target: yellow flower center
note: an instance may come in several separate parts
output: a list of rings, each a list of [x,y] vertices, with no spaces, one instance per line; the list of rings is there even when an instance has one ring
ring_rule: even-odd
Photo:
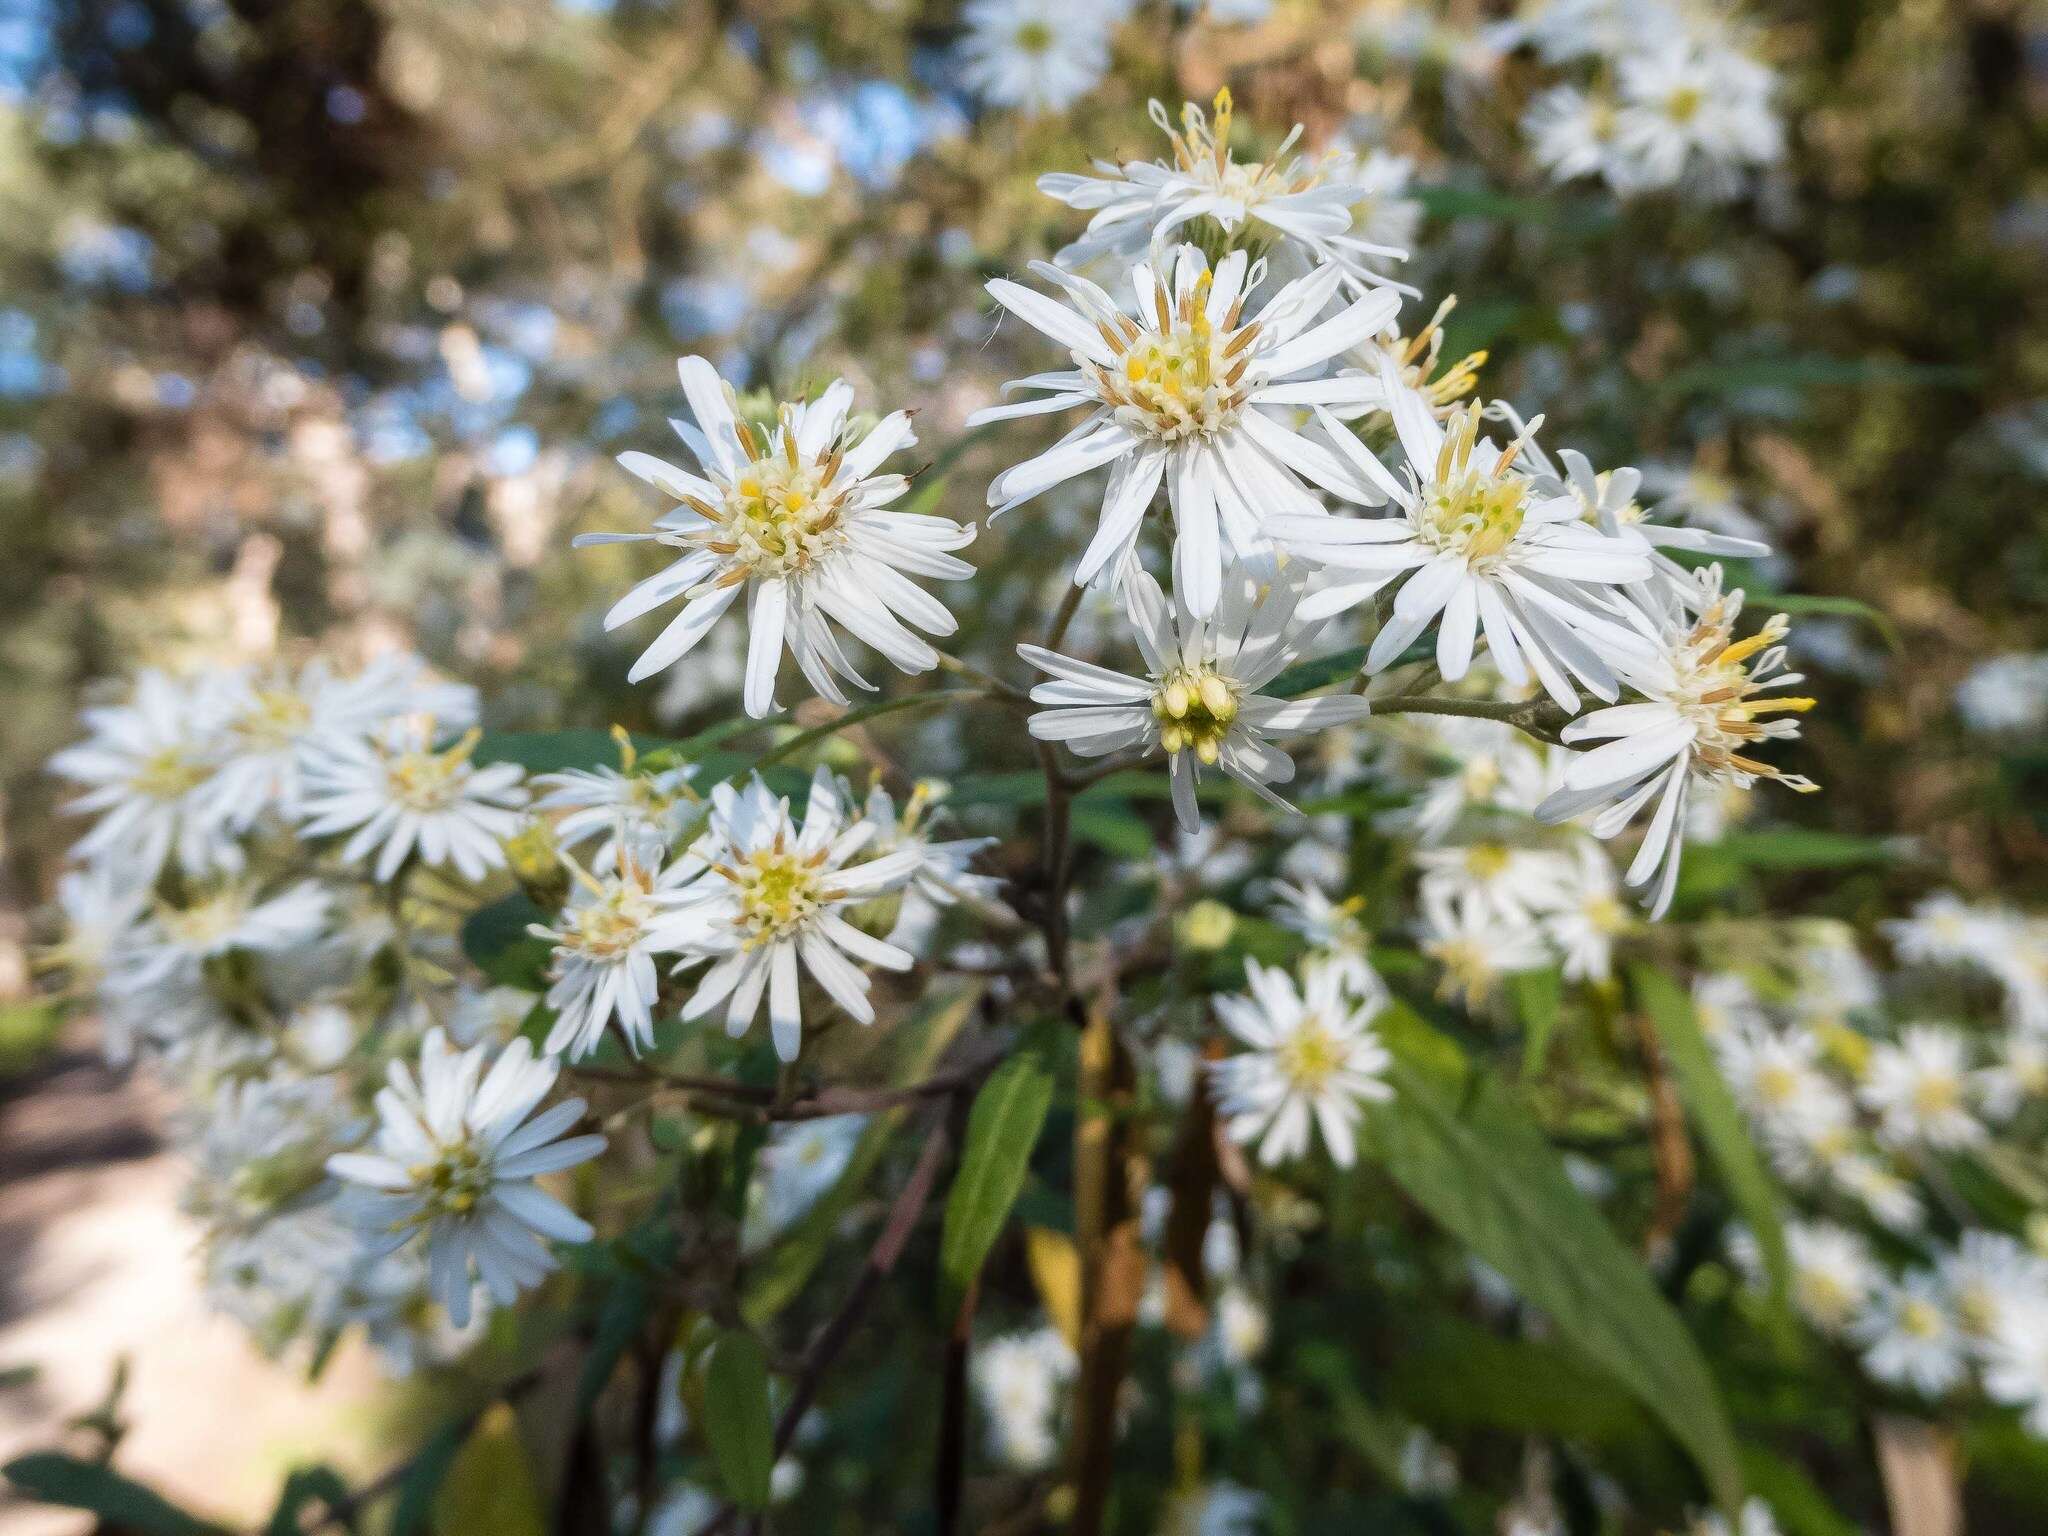
[[[1344,1065],[1345,1057],[1341,1042],[1324,1025],[1317,1015],[1309,1014],[1304,1016],[1289,1037],[1278,1045],[1275,1055],[1281,1070],[1292,1087],[1304,1094],[1317,1095]]]
[[[1954,1076],[1943,1074],[1926,1074],[1915,1083],[1910,1099],[1917,1114],[1926,1119],[1934,1119],[1954,1113],[1962,1104],[1962,1085]]]
[[[1016,46],[1024,52],[1039,54],[1049,50],[1054,40],[1054,34],[1050,25],[1040,20],[1031,20],[1023,23],[1015,30],[1014,39]]]
[[[1665,112],[1672,122],[1682,125],[1690,122],[1699,112],[1705,103],[1704,93],[1697,87],[1688,85],[1677,88],[1666,97]]]
[[[1466,850],[1464,861],[1468,872],[1475,880],[1483,883],[1495,880],[1506,872],[1512,860],[1511,849],[1499,843],[1481,843],[1473,845]]]
[[[1925,1340],[1939,1337],[1942,1331],[1942,1315],[1936,1307],[1923,1299],[1914,1298],[1905,1302],[1900,1309],[1898,1319],[1901,1331],[1912,1337]]]
[[[222,944],[242,921],[247,909],[246,903],[234,891],[224,893],[182,909],[160,908],[155,915],[159,925],[183,947],[195,951],[209,950]]]
[[[736,865],[714,866],[734,885],[739,911],[738,921],[746,948],[756,948],[776,941],[804,923],[836,893],[826,888],[819,872],[825,851],[806,857],[786,848],[779,837],[773,846],[750,853]]]
[[[181,746],[174,745],[161,748],[144,760],[132,778],[130,786],[137,794],[159,801],[176,801],[206,780],[210,770]]]
[[[466,1141],[454,1147],[442,1147],[436,1161],[416,1165],[408,1170],[417,1192],[424,1202],[424,1209],[411,1218],[408,1225],[423,1226],[438,1216],[464,1216],[471,1213],[489,1189],[492,1182],[490,1166],[475,1146]]]
[[[603,897],[580,908],[564,938],[564,945],[593,960],[602,961],[614,959],[626,954],[641,938],[652,909],[643,891],[623,883],[606,889]]]
[[[1783,1063],[1768,1063],[1758,1068],[1754,1076],[1754,1085],[1758,1098],[1767,1105],[1774,1107],[1784,1107],[1797,1097],[1802,1083],[1800,1074]]]
[[[1237,685],[1208,665],[1193,669],[1176,669],[1161,680],[1152,698],[1152,712],[1160,724],[1161,747],[1171,756],[1190,749],[1205,766],[1217,763],[1221,746],[1239,712]]]
[[[1154,313],[1142,323],[1120,315],[1116,329],[1104,323],[1100,328],[1115,355],[1110,363],[1088,365],[1098,395],[1127,427],[1166,442],[1223,431],[1238,419],[1250,392],[1247,375],[1258,323],[1236,328],[1242,299],[1231,310],[1221,326],[1212,326],[1207,313],[1212,277],[1206,271],[1176,306],[1160,291],[1154,290]]]
[[[1826,1271],[1802,1270],[1796,1276],[1797,1299],[1802,1311],[1824,1322],[1835,1323],[1844,1320],[1854,1304],[1855,1298],[1839,1276]]]
[[[457,799],[470,772],[469,757],[481,737],[481,730],[473,729],[448,748],[440,752],[424,749],[401,752],[386,759],[385,768],[387,788],[392,797],[407,810],[424,813],[442,810]]]
[[[1986,1338],[1994,1334],[1999,1320],[1999,1310],[1994,1293],[1980,1283],[1966,1285],[1960,1288],[1954,1299],[1958,1320],[1963,1330],[1975,1338]]]
[[[1520,447],[1519,439],[1500,452],[1494,462],[1475,461],[1481,422],[1477,406],[1468,405],[1453,411],[1446,421],[1446,436],[1424,494],[1419,521],[1423,536],[1438,550],[1455,553],[1476,566],[1502,554],[1521,531],[1527,512],[1528,484],[1522,477],[1508,473]]]
[[[843,539],[838,495],[828,492],[830,477],[822,464],[796,461],[794,435],[785,434],[785,451],[757,459],[744,470],[726,494],[718,542],[710,546],[766,576],[787,576],[804,571]]]
[[[236,722],[237,731],[244,740],[261,747],[280,748],[290,745],[311,722],[311,708],[303,699],[288,688],[260,690],[253,707]]]

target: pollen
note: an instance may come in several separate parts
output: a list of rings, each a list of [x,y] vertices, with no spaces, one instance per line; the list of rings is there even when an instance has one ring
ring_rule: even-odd
[[[1240,711],[1237,685],[1209,666],[1193,669],[1178,669],[1161,679],[1152,699],[1153,716],[1159,722],[1161,747],[1170,755],[1192,750],[1203,765],[1215,765],[1220,755],[1220,749]]]

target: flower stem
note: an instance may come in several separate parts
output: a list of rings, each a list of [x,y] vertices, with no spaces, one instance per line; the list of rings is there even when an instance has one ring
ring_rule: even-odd
[[[1561,743],[1560,731],[1571,717],[1552,701],[1546,698],[1515,702],[1436,695],[1400,695],[1370,700],[1372,715],[1427,714],[1488,719],[1503,722],[1547,742]]]

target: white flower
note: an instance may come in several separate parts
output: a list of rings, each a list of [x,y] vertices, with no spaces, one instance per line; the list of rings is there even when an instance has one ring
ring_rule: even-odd
[[[1691,991],[1695,1019],[1701,1031],[1713,1041],[1731,1038],[1740,1031],[1767,1028],[1767,1017],[1753,987],[1742,975],[1732,972],[1703,973],[1694,980]]]
[[[2048,1439],[2048,1296],[2036,1295],[2002,1313],[1997,1330],[1983,1347],[1982,1376],[1985,1392],[1996,1402],[2023,1409],[2025,1428],[2037,1438]]]
[[[1361,896],[1334,902],[1320,887],[1312,883],[1294,884],[1274,879],[1266,888],[1275,908],[1272,914],[1277,922],[1301,936],[1330,965],[1339,971],[1346,987],[1362,1001],[1385,997],[1385,985],[1368,961],[1369,935],[1358,915],[1364,903]]]
[[[73,814],[97,814],[94,826],[72,848],[73,855],[89,862],[111,862],[144,884],[151,883],[171,855],[188,874],[241,867],[243,856],[205,790],[218,763],[222,700],[218,678],[181,682],[153,669],[139,673],[127,704],[88,708],[80,714],[89,738],[52,756],[50,771],[87,788],[64,808]]]
[[[744,1245],[751,1250],[789,1228],[838,1182],[848,1166],[869,1121],[865,1115],[847,1113],[774,1126],[755,1158]]]
[[[1476,1010],[1495,990],[1503,976],[1544,967],[1553,959],[1539,929],[1530,922],[1507,921],[1477,902],[1436,899],[1424,893],[1419,949],[1444,968],[1438,994],[1447,999],[1462,999],[1466,1007]]]
[[[1129,613],[1147,672],[1138,678],[1028,645],[1018,647],[1019,656],[1054,679],[1033,688],[1032,700],[1051,707],[1029,717],[1029,730],[1038,740],[1064,742],[1080,756],[1095,757],[1131,747],[1168,753],[1173,799],[1180,825],[1191,834],[1201,826],[1196,791],[1200,766],[1215,766],[1281,810],[1293,809],[1267,786],[1292,780],[1296,765],[1267,737],[1313,731],[1363,718],[1371,709],[1364,699],[1350,694],[1288,700],[1259,693],[1313,640],[1321,626],[1294,623],[1299,588],[1284,578],[1260,590],[1252,572],[1236,565],[1224,585],[1222,600],[1208,619],[1171,607],[1151,574],[1137,570],[1125,585]]]
[[[971,872],[975,857],[998,842],[994,837],[939,839],[932,836],[943,814],[944,786],[929,780],[919,780],[899,813],[893,798],[880,783],[871,786],[863,810],[864,819],[875,828],[871,848],[876,855],[902,851],[914,854],[917,863],[908,883],[910,890],[935,906],[949,906],[963,897],[984,905],[997,900],[1003,883],[1000,878]]]
[[[910,849],[851,864],[875,834],[873,824],[851,816],[832,775],[821,767],[813,778],[801,826],[791,817],[788,801],[774,797],[757,775],[743,792],[723,783],[714,789],[707,837],[695,850],[711,867],[682,893],[681,910],[689,920],[681,942],[692,962],[714,959],[684,1008],[682,1018],[695,1021],[724,1003],[727,1033],[737,1036],[748,1030],[765,997],[775,1049],[783,1061],[795,1060],[801,1040],[800,976],[806,971],[844,1011],[863,1025],[875,1021],[866,977],[854,961],[905,971],[914,963],[910,953],[861,931],[841,916],[843,910],[904,886],[918,866],[920,854]]]
[[[1631,929],[1635,920],[1620,898],[1614,867],[1603,849],[1595,843],[1581,841],[1572,860],[1562,862],[1561,875],[1548,902],[1537,915],[1544,933],[1562,957],[1565,979],[1605,981],[1611,975],[1614,943]]]
[[[501,843],[520,829],[526,796],[521,768],[509,762],[477,767],[469,761],[479,737],[474,728],[448,747],[436,749],[431,722],[412,719],[393,722],[370,738],[326,738],[306,767],[303,836],[310,838],[352,832],[340,856],[350,862],[365,860],[375,851],[374,879],[390,882],[411,854],[433,868],[452,864],[465,880],[477,881],[506,862]]]
[[[968,29],[960,45],[963,82],[989,104],[1034,113],[1060,111],[1090,91],[1104,75],[1109,63],[1109,30],[1120,13],[1115,6],[1082,6],[1067,0],[969,0],[960,13]]]
[[[1172,143],[1173,161],[1096,162],[1097,176],[1053,173],[1039,177],[1038,189],[1075,209],[1094,211],[1086,234],[1058,254],[1060,265],[1075,269],[1109,256],[1123,266],[1180,239],[1203,244],[1204,223],[1220,231],[1225,241],[1271,250],[1291,274],[1326,265],[1338,269],[1354,295],[1387,281],[1377,264],[1405,258],[1420,207],[1396,195],[1405,188],[1410,163],[1379,153],[1362,162],[1341,149],[1310,157],[1290,153],[1303,131],[1298,125],[1267,161],[1236,162],[1229,145],[1233,103],[1227,87],[1216,96],[1214,125],[1195,103],[1184,103],[1177,132],[1162,102],[1149,103],[1150,117]]]
[[[1072,1350],[1056,1329],[1044,1328],[1031,1333],[1007,1335],[983,1342],[972,1353],[970,1372],[977,1397],[988,1420],[990,1452],[1003,1464],[1018,1471],[1034,1471],[1049,1465],[1058,1453],[1056,1425],[1062,1390],[1079,1367]]]
[[[1791,1301],[1811,1325],[1828,1336],[1839,1336],[1863,1308],[1883,1276],[1861,1235],[1830,1222],[1787,1222],[1784,1233],[1790,1277]]]
[[[2027,1028],[2008,1029],[1999,1045],[1997,1059],[1976,1073],[1974,1080],[1985,1116],[1997,1121],[2008,1120],[2026,1104],[2048,1096],[2048,1037]]]
[[[1874,1219],[1888,1230],[1903,1234],[1915,1233],[1926,1219],[1923,1205],[1910,1182],[1874,1158],[1860,1154],[1840,1157],[1828,1166],[1827,1172],[1843,1190],[1859,1200]]]
[[[1995,967],[2012,942],[2014,922],[2011,914],[2003,909],[1970,904],[1952,892],[1935,892],[1915,904],[1909,917],[1884,921],[1877,926],[1890,940],[1901,963],[1930,965],[1965,964],[1989,969]]]
[[[35,956],[35,964],[63,970],[75,995],[99,996],[103,1051],[110,1065],[123,1066],[133,1057],[138,1019],[133,1008],[123,1008],[105,991],[117,965],[128,952],[149,901],[149,886],[107,863],[64,872],[57,880],[56,900],[63,917],[62,937]]]
[[[1571,879],[1571,864],[1554,851],[1516,846],[1491,840],[1470,845],[1427,848],[1416,851],[1413,859],[1421,873],[1421,895],[1424,903],[1471,904],[1507,923],[1529,923],[1537,912],[1558,906],[1565,898],[1566,883]]]
[[[1882,1000],[1882,989],[1875,971],[1862,954],[1852,930],[1844,923],[1811,919],[1802,924],[1806,936],[1795,958],[1796,989],[1792,1005],[1795,1015],[1813,1025],[1844,1023],[1854,1012],[1871,1008]]]
[[[323,1182],[326,1157],[359,1141],[365,1127],[339,1093],[335,1077],[304,1078],[277,1074],[221,1084],[205,1104],[181,1117],[190,1136],[186,1149],[193,1174],[180,1199],[183,1210],[210,1229],[252,1231],[272,1216],[301,1202]]]
[[[420,657],[402,652],[384,655],[354,674],[335,673],[322,659],[311,660],[295,672],[282,665],[235,675],[224,681],[218,766],[204,793],[223,822],[244,832],[269,810],[295,821],[303,810],[305,764],[331,736],[367,736],[392,717],[413,714],[433,717],[445,728],[463,729],[477,718],[477,692],[466,685],[432,679]]]
[[[2048,1258],[2034,1252],[2006,1233],[1969,1229],[1962,1234],[1955,1249],[1941,1255],[1936,1266],[1960,1329],[1981,1349],[2008,1332],[2009,1324],[2029,1307],[2048,1300]]]
[[[1165,1508],[1159,1536],[1253,1536],[1268,1505],[1266,1496],[1225,1480],[1216,1480],[1191,1490],[1175,1494]]]
[[[1243,1285],[1233,1282],[1222,1285],[1217,1297],[1212,1323],[1214,1344],[1223,1363],[1236,1368],[1255,1367],[1271,1340],[1271,1321],[1266,1309]]]
[[[1671,598],[1659,620],[1659,655],[1631,658],[1618,664],[1642,700],[1595,711],[1564,727],[1567,743],[1606,739],[1606,745],[1575,754],[1564,766],[1563,787],[1541,805],[1538,815],[1555,822],[1601,807],[1590,828],[1597,837],[1613,837],[1654,799],[1655,807],[1642,843],[1625,876],[1629,885],[1650,888],[1653,915],[1661,916],[1669,905],[1679,871],[1685,798],[1694,781],[1747,783],[1768,777],[1804,793],[1818,788],[1804,777],[1789,775],[1749,755],[1761,741],[1797,737],[1796,718],[1761,718],[1780,712],[1803,713],[1812,699],[1772,696],[1772,690],[1801,681],[1799,674],[1782,672],[1787,619],[1775,615],[1757,633],[1739,642],[1732,638],[1743,594],[1720,595],[1718,566],[1702,583],[1711,596],[1695,618]]]
[[[1216,997],[1215,1009],[1225,1025],[1249,1050],[1210,1064],[1219,1110],[1234,1141],[1259,1143],[1259,1160],[1268,1166],[1305,1155],[1316,1130],[1338,1166],[1349,1167],[1356,1158],[1355,1129],[1363,1104],[1393,1097],[1384,1075],[1392,1060],[1369,1024],[1381,1002],[1361,1002],[1348,995],[1340,969],[1312,960],[1303,964],[1300,988],[1288,972],[1246,960],[1249,995]]]
[[[1763,1500],[1753,1497],[1746,1500],[1740,1508],[1733,1533],[1727,1520],[1720,1512],[1706,1512],[1695,1517],[1686,1536],[1780,1536],[1780,1529],[1770,1508]]]
[[[1954,696],[1957,711],[1969,729],[1985,734],[2018,733],[2041,730],[2048,722],[2048,652],[2006,654],[1978,663],[1957,687]]]
[[[627,1045],[634,1053],[653,1044],[652,1008],[660,988],[654,956],[680,952],[694,929],[692,920],[678,910],[684,885],[703,871],[702,862],[688,858],[664,868],[661,850],[656,846],[641,856],[621,851],[614,872],[600,877],[582,869],[565,853],[562,858],[576,880],[555,926],[532,925],[529,932],[554,944],[546,1003],[558,1016],[542,1049],[577,1060],[596,1049],[614,1018]]]
[[[1956,1030],[1919,1024],[1905,1029],[1897,1042],[1874,1046],[1858,1093],[1864,1105],[1880,1117],[1880,1134],[1890,1143],[1901,1146],[1923,1145],[1940,1150],[1955,1150],[1984,1140],[1987,1131],[1972,1109],[1972,1085],[1966,1041]]]
[[[1570,85],[1555,85],[1537,95],[1523,114],[1522,129],[1536,161],[1559,183],[1597,174],[1617,183],[1617,190],[1623,190],[1629,182],[1629,166],[1617,153],[1618,114],[1613,100],[1603,92],[1588,93]]]
[[[652,772],[635,772],[629,742],[622,749],[628,755],[621,771],[602,764],[590,769],[572,769],[536,776],[532,785],[545,792],[532,803],[534,812],[566,811],[554,825],[558,845],[570,850],[594,838],[603,839],[590,859],[593,870],[601,873],[617,867],[621,849],[664,852],[685,829],[700,802],[687,788],[697,769],[692,763]]]
[[[1720,1069],[1746,1114],[1768,1125],[1796,1124],[1808,1120],[1832,1121],[1829,1102],[1840,1097],[1819,1066],[1820,1042],[1810,1030],[1794,1027],[1781,1032],[1756,1025],[1713,1036]]]
[[[1416,392],[1401,386],[1391,360],[1381,359],[1381,378],[1407,468],[1399,480],[1326,410],[1317,413],[1325,437],[1351,471],[1350,500],[1392,503],[1396,515],[1384,518],[1278,517],[1272,534],[1285,548],[1338,573],[1335,583],[1305,600],[1304,613],[1323,618],[1365,602],[1399,579],[1390,615],[1369,649],[1365,669],[1376,673],[1390,665],[1433,624],[1438,626],[1436,659],[1447,682],[1464,678],[1482,631],[1500,676],[1519,688],[1533,675],[1560,705],[1575,710],[1580,698],[1569,677],[1606,700],[1616,697],[1615,662],[1642,650],[1641,641],[1608,614],[1602,589],[1648,579],[1653,567],[1642,544],[1608,536],[1582,520],[1575,497],[1549,492],[1516,464],[1537,421],[1502,450],[1480,435],[1484,407],[1467,403],[1440,423]]]
[[[1212,613],[1221,591],[1226,546],[1243,558],[1269,554],[1267,524],[1281,513],[1323,518],[1322,505],[1297,477],[1367,496],[1333,454],[1297,434],[1281,417],[1303,405],[1380,399],[1380,381],[1363,376],[1304,378],[1382,327],[1399,307],[1396,295],[1374,292],[1317,324],[1341,283],[1341,270],[1326,265],[1286,285],[1252,316],[1246,311],[1267,267],[1234,250],[1212,269],[1200,250],[1184,245],[1173,255],[1170,275],[1141,260],[1129,271],[1137,306],[1129,316],[1095,283],[1042,262],[1031,270],[1063,290],[1068,306],[1002,278],[987,286],[998,303],[1070,350],[1074,369],[1033,375],[1008,387],[1047,391],[1043,398],[976,412],[969,424],[1080,407],[1089,415],[1052,448],[996,477],[987,496],[997,515],[1098,466],[1113,465],[1095,533],[1075,572],[1079,584],[1108,569],[1116,580],[1133,567],[1141,522],[1163,480],[1174,523],[1174,588],[1196,618]]]
[[[308,944],[323,932],[330,910],[330,897],[318,884],[305,880],[269,897],[260,897],[255,883],[235,880],[196,896],[182,907],[159,904],[120,958],[113,982],[122,993],[197,987],[206,961],[237,949],[279,955]]]
[[[388,1085],[375,1097],[379,1120],[373,1151],[335,1155],[326,1164],[330,1173],[363,1189],[351,1191],[346,1210],[364,1227],[373,1251],[390,1252],[424,1234],[432,1292],[458,1327],[468,1323],[472,1301],[472,1270],[498,1305],[508,1305],[556,1266],[542,1239],[582,1244],[593,1236],[591,1226],[533,1183],[536,1177],[578,1165],[604,1151],[605,1138],[593,1134],[559,1139],[583,1116],[584,1101],[572,1098],[528,1119],[555,1083],[560,1064],[551,1058],[534,1059],[529,1042],[515,1038],[486,1068],[489,1046],[457,1051],[436,1028],[423,1041],[418,1079],[402,1060],[390,1064]]]
[[[1863,1348],[1863,1364],[1872,1377],[1888,1385],[1907,1388],[1929,1399],[1939,1397],[1959,1383],[1965,1372],[1966,1342],[1950,1310],[1938,1278],[1932,1270],[1912,1271],[1896,1282],[1881,1284],[1867,1309],[1855,1320],[1851,1331]]]
[[[755,719],[771,713],[777,669],[785,644],[816,693],[837,704],[848,702],[838,679],[871,688],[845,656],[831,626],[836,624],[909,674],[935,668],[938,654],[918,633],[950,635],[957,625],[942,603],[908,579],[909,574],[958,581],[973,569],[947,552],[970,543],[974,531],[942,517],[888,510],[908,489],[907,476],[875,473],[888,456],[915,443],[908,412],[891,413],[863,435],[848,422],[853,389],[837,379],[813,402],[780,404],[777,427],[763,434],[739,417],[732,391],[703,357],[681,359],[678,373],[696,425],[671,422],[700,464],[700,475],[637,451],[620,455],[620,465],[683,504],[655,520],[655,533],[579,535],[575,545],[649,540],[686,552],[674,564],[630,590],[604,617],[608,631],[681,596],[685,606],[635,662],[628,679],[636,682],[673,664],[690,651],[744,591],[749,637],[743,704]]]
[[[1565,467],[1559,483],[1579,502],[1582,518],[1613,538],[1638,538],[1658,552],[1652,557],[1656,570],[1681,584],[1682,595],[1689,597],[1700,591],[1689,572],[1661,553],[1668,549],[1720,557],[1758,558],[1770,555],[1770,546],[1760,541],[1683,525],[1656,522],[1636,498],[1642,482],[1641,472],[1628,466],[1596,473],[1586,456],[1571,448],[1558,453]]]
[[[1776,81],[1770,69],[1730,48],[1701,48],[1683,39],[1628,54],[1619,63],[1618,86],[1621,104],[1616,114],[1616,149],[1629,168],[1616,190],[1668,187],[1684,181],[1688,189],[1719,197],[1735,191],[1739,169],[1771,163],[1783,152],[1782,129],[1769,101]]]
[[[1445,759],[1451,771],[1432,774],[1410,806],[1388,816],[1389,825],[1411,829],[1423,842],[1437,842],[1447,837],[1467,810],[1532,813],[1554,786],[1554,774],[1546,748],[1504,722],[1464,717],[1409,717],[1427,723],[1421,741],[1428,757]]]

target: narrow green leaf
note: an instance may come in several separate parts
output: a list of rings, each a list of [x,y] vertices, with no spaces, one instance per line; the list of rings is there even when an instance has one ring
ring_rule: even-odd
[[[1799,1465],[1753,1442],[1745,1442],[1741,1452],[1742,1465],[1750,1489],[1769,1506],[1786,1536],[1859,1536],[1860,1527],[1839,1513],[1814,1481]]]
[[[535,992],[546,991],[545,971],[552,951],[548,943],[529,934],[528,924],[548,922],[548,915],[523,892],[515,892],[474,912],[464,923],[460,940],[465,953],[488,977],[499,984]]]
[[[1760,1155],[1695,1016],[1688,996],[1668,977],[1645,963],[1628,967],[1628,982],[1638,1005],[1644,1010],[1664,1051],[1691,1120],[1728,1189],[1729,1196],[1759,1242],[1774,1297],[1782,1304],[1787,1293],[1788,1271],[1779,1192]]]
[[[25,1454],[0,1468],[18,1495],[28,1500],[87,1511],[107,1526],[140,1536],[220,1536],[224,1529],[179,1509],[149,1489],[118,1474],[105,1465],[53,1452]]]
[[[1534,1077],[1544,1065],[1560,1013],[1562,976],[1558,967],[1545,968],[1515,973],[1510,978],[1509,989],[1524,1031],[1522,1073],[1525,1080]]]
[[[1054,1080],[1033,1058],[1021,1055],[1012,1058],[984,1084],[970,1112],[961,1163],[948,1198],[940,1241],[941,1317],[950,1319],[957,1311],[1000,1232],[1023,1185],[1032,1153],[1051,1102]]]
[[[346,1483],[332,1467],[314,1466],[295,1470],[288,1475],[267,1528],[267,1536],[300,1536],[303,1525],[303,1516],[309,1507],[330,1510],[338,1508],[350,1496]]]
[[[1746,597],[1745,608],[1754,613],[1782,612],[1790,615],[1813,614],[1854,618],[1869,624],[1894,654],[1903,653],[1903,640],[1890,616],[1862,600],[1846,596],[1819,594],[1776,594],[1751,591]]]
[[[1904,839],[1863,836],[1802,828],[1785,828],[1766,831],[1730,834],[1709,847],[1730,859],[1753,868],[1789,871],[1838,869],[1900,862],[1911,853],[1911,844]]]
[[[1592,1204],[1574,1187],[1541,1131],[1491,1082],[1476,1083],[1455,1106],[1424,1072],[1402,1059],[1393,1070],[1396,1098],[1366,1118],[1363,1129],[1378,1161],[1417,1204],[1511,1282],[1549,1317],[1559,1336],[1628,1389],[1689,1452],[1718,1503],[1732,1511],[1742,1496],[1733,1436],[1711,1374],[1680,1318]]]
[[[764,1509],[769,1501],[774,1455],[774,1431],[765,1356],[760,1344],[749,1333],[728,1331],[721,1334],[711,1348],[705,1376],[705,1430],[725,1491],[734,1503],[751,1510]]]

